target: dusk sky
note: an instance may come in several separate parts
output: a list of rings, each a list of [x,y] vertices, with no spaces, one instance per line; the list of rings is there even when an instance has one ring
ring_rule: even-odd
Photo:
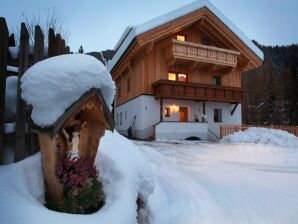
[[[0,16],[5,17],[11,32],[22,20],[22,11],[28,18],[39,15],[44,16],[46,8],[56,8],[56,13],[63,21],[65,28],[69,33],[68,43],[73,51],[77,51],[80,45],[83,45],[85,52],[112,49],[124,30],[128,25],[136,25],[173,10],[190,3],[194,2],[194,0],[130,0],[123,1],[109,0],[89,0],[87,1],[77,0],[0,0]],[[214,5],[239,28],[251,39],[255,39],[262,44],[269,45],[286,45],[298,43],[298,0],[210,0]]]

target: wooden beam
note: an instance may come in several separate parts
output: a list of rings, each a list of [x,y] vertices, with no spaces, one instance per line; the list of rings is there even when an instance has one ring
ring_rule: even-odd
[[[18,161],[24,159],[26,155],[26,143],[25,139],[26,129],[26,110],[27,108],[26,103],[21,97],[21,82],[20,80],[25,71],[27,70],[29,61],[29,34],[27,29],[25,23],[22,23],[21,26],[20,42],[19,57],[18,83],[17,98],[17,105],[16,128],[16,140],[15,157],[15,161]]]
[[[231,112],[231,116],[233,116],[234,113],[238,106],[238,103],[236,103],[233,108]]]
[[[153,49],[154,47],[154,41],[153,41],[149,43],[148,43],[146,47],[146,54],[150,53]]]
[[[160,122],[164,121],[163,120],[163,98],[160,98]]]
[[[8,36],[9,34],[5,18],[0,17],[0,165],[3,164],[4,140],[4,124],[5,104],[6,83],[7,69],[7,65],[8,45]]]
[[[251,60],[246,60],[241,63],[238,63],[237,68],[241,71],[245,70],[249,65],[250,61]]]

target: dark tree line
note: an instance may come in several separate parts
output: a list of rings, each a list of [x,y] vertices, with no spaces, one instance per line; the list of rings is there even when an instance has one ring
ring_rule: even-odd
[[[245,92],[244,96],[243,111],[243,123],[252,124],[273,124],[298,125],[298,45],[296,44],[285,46],[264,46],[255,42],[264,53],[264,62],[262,66],[256,69],[243,73],[242,78],[242,85]]]

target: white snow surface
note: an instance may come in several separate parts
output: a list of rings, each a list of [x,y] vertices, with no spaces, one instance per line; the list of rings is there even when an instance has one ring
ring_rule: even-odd
[[[8,47],[9,52],[11,56],[13,59],[17,59],[18,58],[19,50],[19,46],[10,46],[12,47]]]
[[[18,79],[19,78],[15,76],[11,76],[6,78],[6,86],[5,105],[5,121],[11,122],[15,120],[16,112],[17,91]]]
[[[227,136],[224,137],[221,141],[221,142],[230,143],[252,143],[267,144],[271,144],[284,147],[292,147],[297,149],[298,151],[298,139],[296,136],[285,131],[272,129],[262,128],[249,128],[248,130],[236,132]]]
[[[14,164],[4,166],[0,166],[0,177],[1,181],[0,188],[0,219],[2,224],[21,224],[26,223],[35,224],[83,224],[81,223],[92,224],[104,223],[107,224],[132,224],[137,223],[136,217],[137,213],[136,201],[139,193],[146,202],[149,195],[153,192],[154,184],[151,171],[146,160],[136,147],[128,140],[115,132],[106,131],[105,136],[102,138],[96,160],[96,164],[100,171],[100,174],[106,196],[105,206],[99,211],[90,215],[74,215],[56,212],[49,210],[43,206],[44,200],[44,183],[40,153]]]
[[[21,80],[22,97],[28,104],[32,104],[33,108],[31,116],[34,123],[41,127],[51,126],[65,111],[70,106],[77,100],[87,91],[93,88],[99,88],[109,108],[112,109],[112,104],[115,92],[115,84],[110,74],[103,64],[92,56],[80,54],[70,54],[68,55],[63,55],[50,58],[37,63],[28,69],[23,76]]]
[[[298,148],[289,148],[266,144],[246,144],[208,143],[180,141],[169,142],[163,141],[146,142],[136,141],[134,143],[140,148],[149,161],[155,180],[155,188],[153,194],[149,196],[148,207],[153,215],[150,224],[191,224],[206,223],[253,224],[258,223],[294,224],[298,223]]]
[[[180,8],[170,12],[139,25],[132,27],[127,27],[122,35],[120,39],[117,43],[114,49],[116,52],[111,61],[109,65],[110,72],[120,59],[126,50],[135,38],[136,37],[155,28],[163,25],[181,17],[193,12],[201,9],[205,7],[207,8],[217,17],[246,45],[262,60],[264,60],[264,55],[262,51],[235,25],[213,5],[210,1],[206,0],[199,0]]]

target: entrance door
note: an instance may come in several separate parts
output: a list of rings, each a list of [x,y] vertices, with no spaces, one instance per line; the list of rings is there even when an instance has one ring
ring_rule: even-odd
[[[179,107],[179,121],[182,122],[188,122],[188,108],[186,107]]]

